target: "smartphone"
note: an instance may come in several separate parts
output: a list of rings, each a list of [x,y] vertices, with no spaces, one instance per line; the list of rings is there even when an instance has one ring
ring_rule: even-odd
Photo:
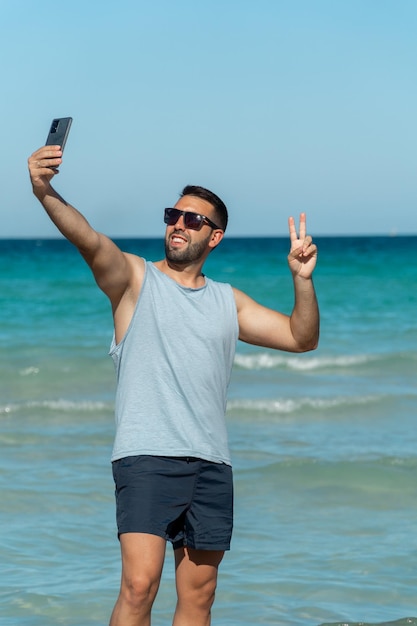
[[[72,117],[67,117],[65,118],[57,118],[53,120],[49,131],[45,145],[57,145],[61,146],[61,150],[64,151],[64,149],[72,122]]]

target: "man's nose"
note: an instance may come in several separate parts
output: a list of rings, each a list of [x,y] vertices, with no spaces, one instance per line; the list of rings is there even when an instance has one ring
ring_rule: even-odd
[[[174,227],[180,229],[180,230],[184,230],[186,229],[184,219],[184,215],[181,213],[178,218],[174,225]]]

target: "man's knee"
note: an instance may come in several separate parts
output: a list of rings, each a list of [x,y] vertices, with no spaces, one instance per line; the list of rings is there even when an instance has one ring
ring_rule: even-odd
[[[209,612],[214,602],[216,589],[217,585],[217,579],[211,579],[203,582],[195,589],[195,593],[194,600],[201,610]]]
[[[142,610],[146,608],[150,609],[155,599],[159,586],[159,579],[154,579],[150,578],[145,575],[136,575],[128,578],[124,577],[122,581],[121,590],[121,595],[125,601],[134,609]]]

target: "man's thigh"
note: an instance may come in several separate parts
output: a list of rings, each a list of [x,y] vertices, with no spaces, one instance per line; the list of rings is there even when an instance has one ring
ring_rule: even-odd
[[[134,584],[137,579],[141,579],[155,582],[159,580],[161,576],[164,562],[166,547],[166,541],[160,537],[151,534],[141,533],[125,533],[120,536],[120,541],[122,560],[122,577],[125,583],[130,584]]]

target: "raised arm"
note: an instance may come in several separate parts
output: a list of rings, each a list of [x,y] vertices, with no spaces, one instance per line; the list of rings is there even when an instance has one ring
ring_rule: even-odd
[[[115,310],[121,298],[128,288],[132,278],[134,262],[130,255],[123,253],[109,238],[93,229],[83,215],[60,196],[51,185],[51,180],[58,172],[58,168],[62,161],[62,153],[59,146],[44,146],[32,154],[28,160],[28,164],[33,191],[52,221],[63,235],[78,249],[92,270],[97,283],[110,299]]]
[[[290,316],[278,312],[261,305],[239,290],[234,290],[237,308],[240,333],[240,339],[251,344],[293,352],[303,352],[315,349],[318,345],[319,331],[319,314],[317,301],[312,279],[312,274],[316,264],[317,256],[317,247],[312,242],[311,237],[306,235],[306,218],[303,212],[300,217],[299,237],[297,234],[293,217],[289,219],[289,226],[291,246],[288,261],[293,278],[295,299],[293,310]]]

